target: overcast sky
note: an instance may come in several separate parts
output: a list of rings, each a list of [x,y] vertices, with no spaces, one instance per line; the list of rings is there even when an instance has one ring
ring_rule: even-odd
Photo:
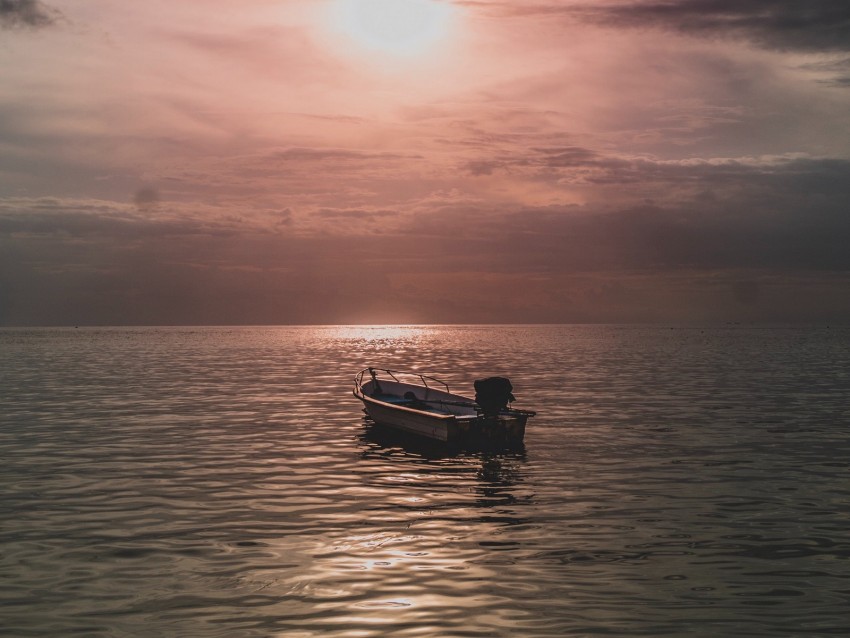
[[[110,0],[0,0],[0,325],[722,321],[850,321],[850,3],[833,0],[244,0],[118,1]]]

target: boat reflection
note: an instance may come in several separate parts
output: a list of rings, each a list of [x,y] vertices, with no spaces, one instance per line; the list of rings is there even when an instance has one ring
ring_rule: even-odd
[[[446,500],[446,506],[458,507],[458,491],[474,495],[475,499],[463,504],[483,508],[533,502],[533,492],[525,487],[522,471],[526,461],[526,451],[523,443],[509,450],[475,450],[452,448],[441,442],[406,435],[390,428],[383,428],[364,417],[364,426],[358,438],[362,447],[360,455],[365,462],[380,462],[385,469],[403,470],[409,475],[416,476],[419,489],[437,489],[454,497]],[[507,524],[521,524],[528,521],[503,509],[486,517],[491,523],[495,516]]]
[[[431,459],[450,458],[461,458],[470,454],[477,456],[484,454],[521,458],[525,458],[525,446],[522,440],[514,442],[502,440],[494,443],[486,439],[471,441],[465,441],[462,445],[433,440],[409,434],[375,423],[367,417],[363,418],[363,430],[360,437],[362,443],[373,446],[377,449],[390,450],[400,453]]]

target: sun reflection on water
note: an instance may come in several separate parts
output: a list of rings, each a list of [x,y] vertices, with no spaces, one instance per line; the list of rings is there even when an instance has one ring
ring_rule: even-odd
[[[444,635],[445,623],[462,623],[467,610],[477,608],[482,604],[497,606],[501,599],[497,592],[488,590],[485,596],[469,596],[485,583],[497,583],[508,553],[528,551],[509,531],[528,524],[519,510],[532,502],[527,490],[514,498],[514,492],[522,486],[523,454],[494,456],[431,454],[415,445],[385,445],[386,441],[363,437],[357,485],[346,489],[357,495],[356,510],[343,519],[335,518],[328,531],[311,542],[309,567],[299,575],[302,584],[313,596],[332,588],[335,594],[320,602],[328,615],[324,622],[328,632],[338,632],[344,626],[347,635],[389,635],[386,628],[415,624],[423,635]]]
[[[379,325],[360,325],[338,326],[334,327],[332,335],[338,339],[375,341],[409,339],[424,336],[435,329],[431,327],[416,325]]]

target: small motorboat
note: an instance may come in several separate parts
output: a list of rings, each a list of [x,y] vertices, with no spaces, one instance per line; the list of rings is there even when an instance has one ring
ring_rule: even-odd
[[[448,385],[439,379],[414,372],[402,372],[370,367],[359,372],[355,377],[353,395],[363,402],[366,414],[376,424],[402,432],[461,446],[476,446],[482,444],[509,446],[522,443],[528,418],[534,416],[536,412],[509,407],[514,398],[510,381],[502,377],[493,377],[475,381],[475,400],[451,392]]]

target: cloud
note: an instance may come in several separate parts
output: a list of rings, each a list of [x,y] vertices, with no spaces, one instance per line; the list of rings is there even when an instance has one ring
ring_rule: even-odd
[[[639,156],[575,146],[550,146],[505,152],[467,162],[464,166],[471,175],[485,177],[502,172],[538,182],[563,185],[606,187],[582,191],[595,201],[621,201],[623,195],[639,196],[644,191],[660,201],[675,201],[714,189],[739,197],[746,194],[771,197],[782,190],[797,203],[804,206],[806,199],[800,195],[814,187],[827,189],[822,204],[826,205],[837,198],[843,202],[848,196],[846,180],[850,179],[850,161],[837,158],[813,158],[800,154],[707,158],[660,159],[647,155]],[[792,192],[798,186],[801,193]]]
[[[517,269],[527,272],[569,272],[602,270],[693,269],[704,271],[746,268],[767,269],[778,272],[807,271],[850,271],[850,252],[844,247],[850,234],[850,160],[777,157],[679,161],[616,158],[572,149],[564,153],[551,148],[517,159],[510,170],[529,170],[541,180],[565,181],[589,188],[585,204],[515,208],[448,204],[416,215],[408,232],[437,239],[456,262],[448,268],[465,268],[484,260],[492,271]]]
[[[0,0],[0,27],[7,28],[27,27],[32,28],[39,28],[49,26],[55,23],[58,12],[46,6],[37,0]]]
[[[197,68],[207,68],[219,78],[228,77],[235,81],[244,81],[246,72],[256,79],[262,78],[276,82],[285,77],[290,90],[303,83],[329,82],[350,70],[344,61],[336,59],[316,44],[303,29],[282,25],[256,25],[234,30],[233,23],[227,22],[219,30],[183,24],[159,27],[159,31],[166,41],[178,47],[181,59],[187,59],[186,53],[196,60]]]
[[[154,215],[139,213],[134,206],[99,201],[21,198],[0,201],[0,325],[61,322],[115,324],[164,323],[309,323],[323,316],[342,323],[346,311],[374,300],[373,289],[385,283],[380,270],[370,263],[374,244],[332,236],[297,237],[276,227],[264,228],[262,224],[221,217],[213,222],[210,210],[167,212],[162,205]],[[290,211],[278,210],[269,215],[286,227],[290,222]]]
[[[850,318],[848,289],[850,220],[850,161],[801,158],[747,158],[707,161],[612,160],[599,150],[540,146],[522,168],[548,174],[584,169],[582,163],[603,166],[610,190],[631,192],[645,181],[655,182],[656,200],[644,202],[633,195],[619,203],[598,199],[579,205],[526,206],[472,200],[452,191],[418,202],[397,218],[387,214],[391,209],[321,208],[305,216],[319,225],[301,225],[304,214],[273,208],[258,220],[247,211],[216,210],[165,201],[149,212],[128,203],[50,198],[1,200],[0,210],[0,324],[37,324],[55,320],[73,323],[288,323],[349,322],[356,317],[385,321],[615,321]]]
[[[832,0],[746,0],[668,0],[664,1],[637,2],[577,9],[578,14],[594,21],[617,27],[656,27],[704,37],[731,37],[747,39],[760,46],[780,50],[823,51],[850,51],[850,3]]]
[[[0,237],[19,238],[42,241],[46,239],[75,242],[79,239],[95,243],[115,241],[120,242],[138,238],[146,239],[151,237],[168,238],[203,235],[216,236],[230,236],[236,231],[245,229],[242,225],[222,214],[213,217],[208,210],[200,209],[193,214],[190,210],[161,211],[157,216],[151,216],[148,209],[106,201],[66,199],[45,197],[36,199],[18,198],[0,200]]]
[[[325,208],[314,211],[312,215],[320,218],[334,220],[343,220],[374,221],[382,217],[392,217],[398,214],[396,210],[370,210],[354,209],[332,208]]]
[[[156,207],[160,200],[159,192],[154,187],[143,187],[136,191],[133,197],[133,203],[141,210],[149,210]]]
[[[498,162],[487,160],[473,160],[465,163],[464,166],[465,170],[472,176],[479,176],[492,175],[496,169],[501,167],[502,165]]]
[[[850,87],[850,58],[842,56],[840,59],[833,59],[821,60],[801,65],[801,69],[816,73],[822,76],[819,81],[825,85],[843,88]]]
[[[76,22],[98,26],[48,38],[12,37],[8,43],[20,64],[4,66],[0,106],[0,221],[0,298],[16,302],[18,310],[4,320],[23,322],[65,316],[58,298],[102,321],[342,321],[375,303],[375,308],[415,308],[413,320],[641,319],[681,307],[693,314],[725,306],[781,315],[780,280],[824,281],[823,304],[840,290],[850,266],[848,128],[848,81],[847,10],[838,2],[679,0],[464,1],[449,63],[381,70],[333,43],[322,28],[320,3],[249,3],[238,12],[202,11],[196,3],[175,3],[168,20],[146,3],[102,3],[74,12]],[[41,2],[0,2],[3,25],[43,26],[57,15]]]
[[[284,227],[288,227],[292,225],[292,214],[291,210],[287,208],[287,209],[278,210],[271,213],[273,228],[280,229]]]
[[[411,154],[401,154],[386,152],[369,152],[357,150],[336,148],[302,148],[294,147],[275,151],[269,154],[269,159],[297,162],[306,162],[343,161],[362,162],[376,160],[382,161],[419,159],[421,155]]]
[[[763,47],[782,50],[825,51],[850,51],[850,3],[833,0],[670,0],[635,0],[610,3],[599,3],[594,0],[566,2],[547,2],[515,3],[501,1],[457,0],[469,9],[494,15],[518,18],[527,17],[561,18],[568,21],[583,20],[617,28],[639,28],[652,27],[712,38],[722,37],[743,38]]]

